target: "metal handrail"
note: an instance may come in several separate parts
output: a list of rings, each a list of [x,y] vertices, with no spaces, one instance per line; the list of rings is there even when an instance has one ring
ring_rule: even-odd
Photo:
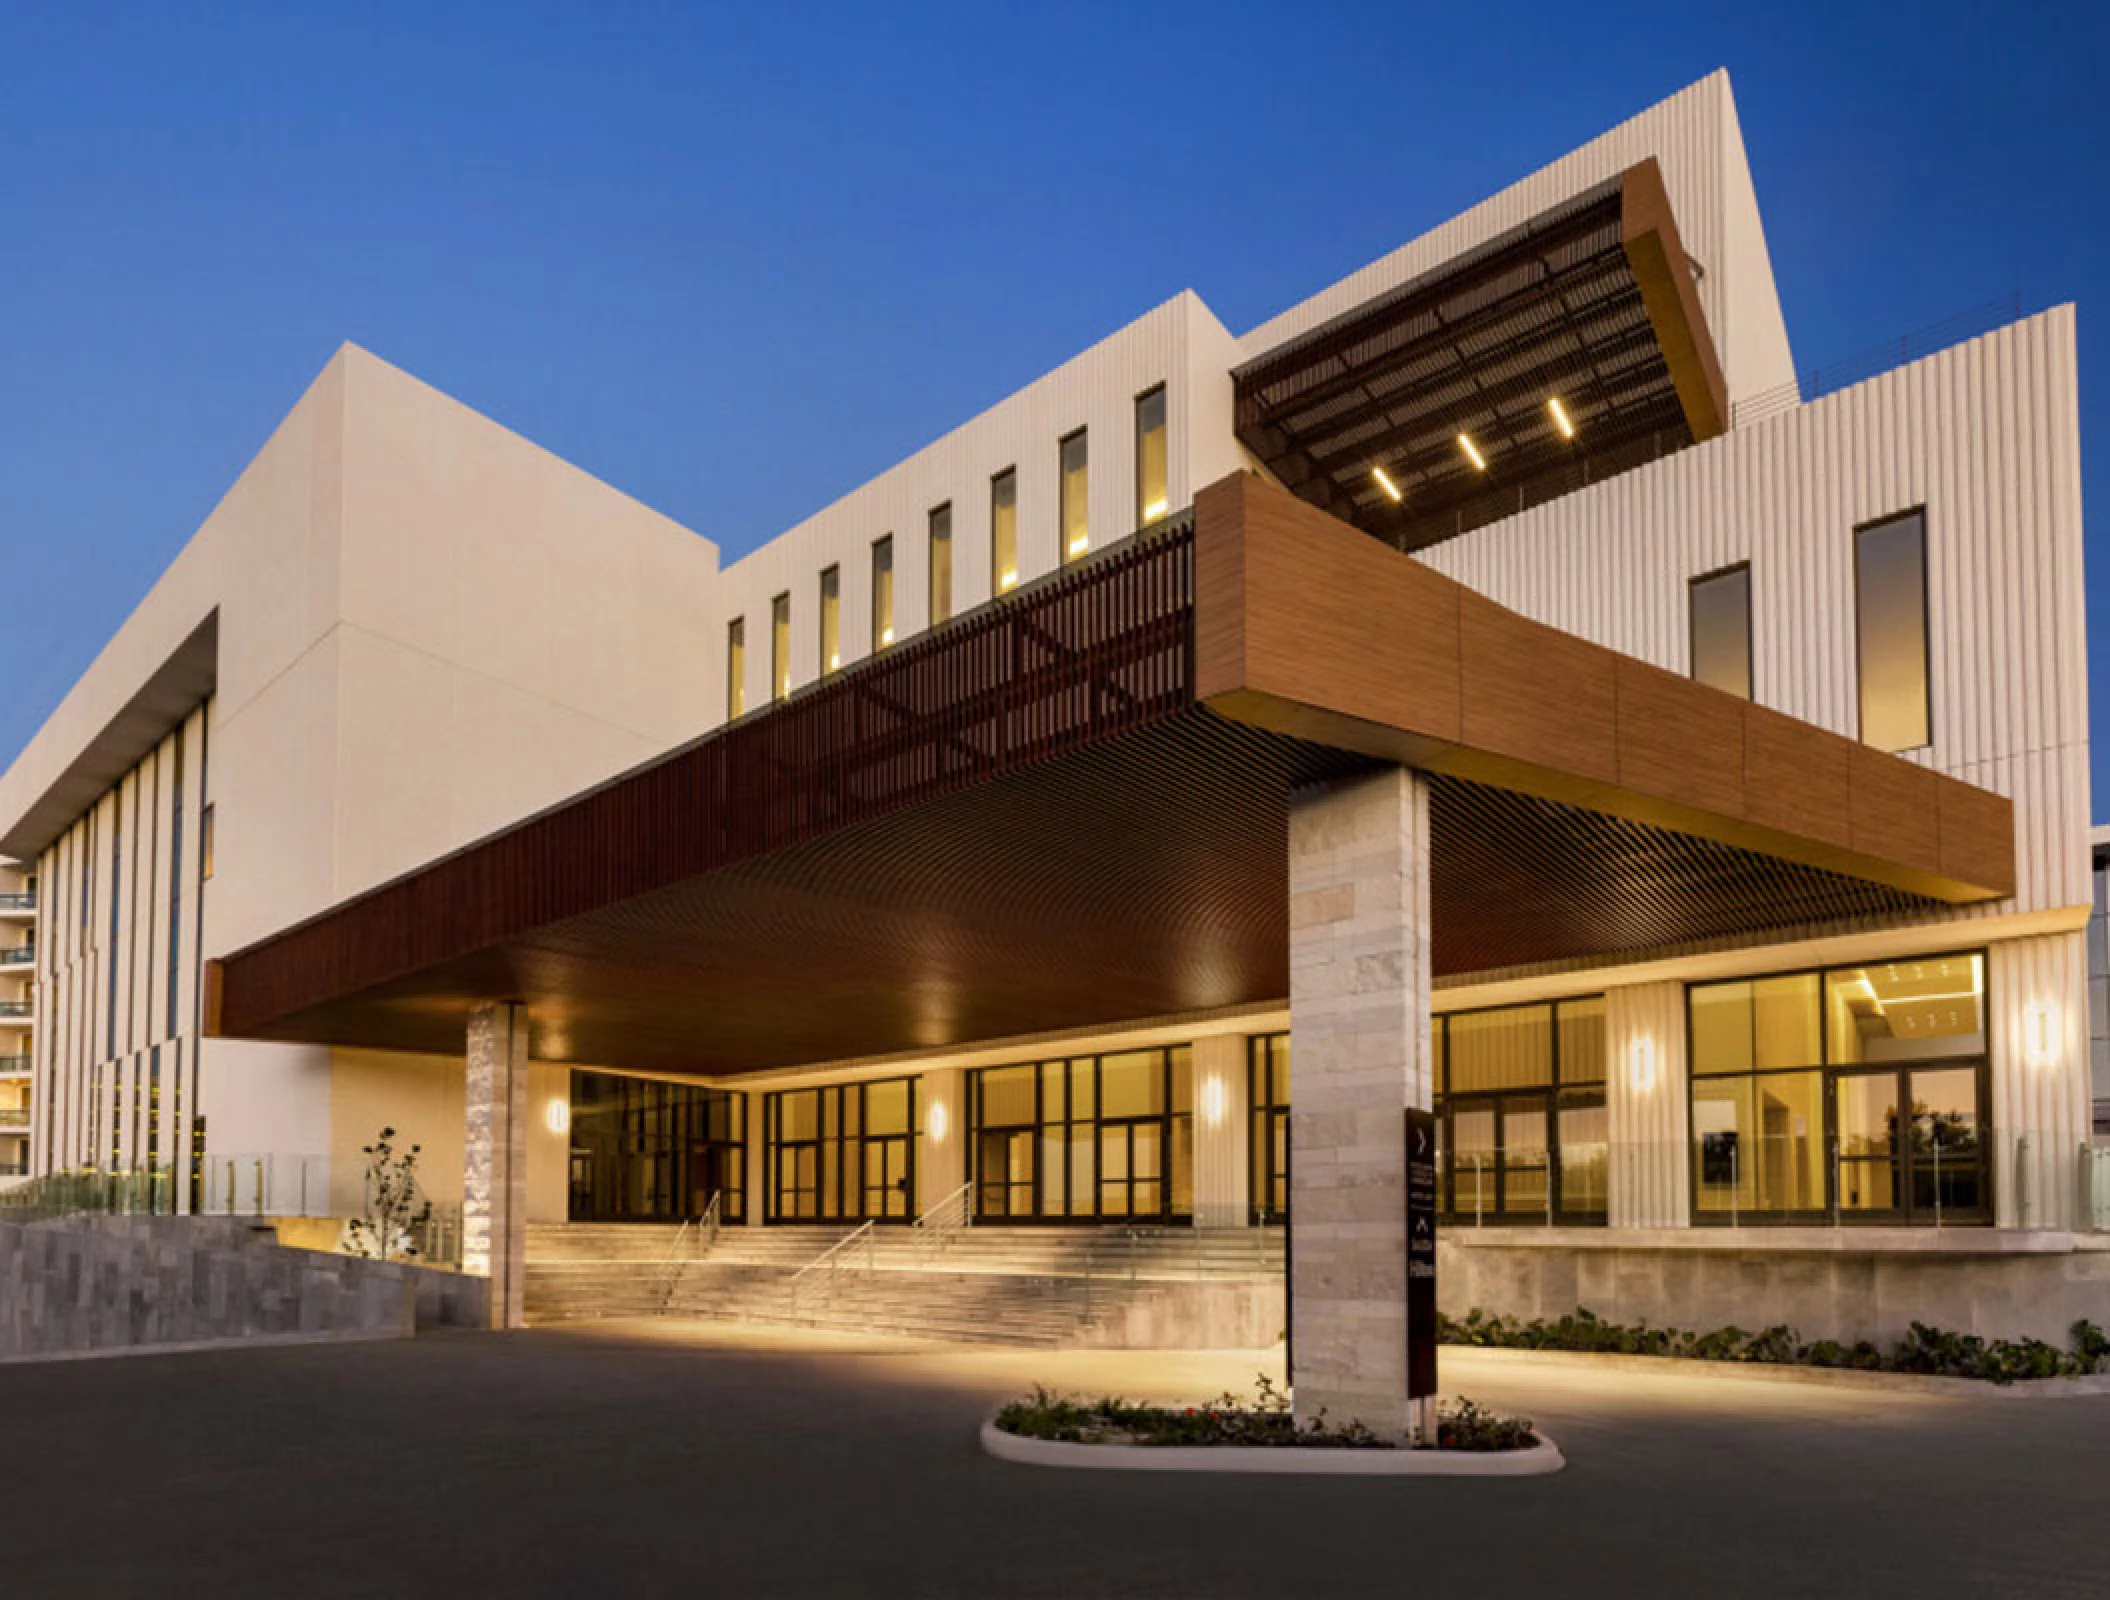
[[[867,1220],[793,1274],[789,1282],[789,1290],[794,1309],[801,1302],[805,1280],[817,1270],[826,1269],[829,1294],[832,1299],[836,1275],[842,1267],[837,1258],[862,1240],[866,1250],[865,1271],[876,1271],[876,1220]]]
[[[35,910],[37,906],[37,895],[31,892],[0,893],[0,911]]]
[[[715,1245],[722,1227],[722,1191],[714,1191],[702,1217],[698,1220],[699,1234],[698,1258],[708,1255]]]
[[[11,1017],[28,1017],[32,1015],[33,1002],[22,999],[0,1000],[0,1016]]]
[[[664,1314],[671,1300],[686,1262],[682,1259],[682,1246],[690,1230],[695,1224],[693,1219],[683,1219],[673,1244],[661,1264],[662,1272],[656,1308],[659,1313]]]
[[[10,1055],[0,1055],[0,1076],[27,1073],[33,1070],[32,1057],[24,1052]]]
[[[925,1259],[942,1251],[971,1226],[973,1221],[972,1197],[974,1185],[971,1180],[937,1202],[916,1219],[915,1226],[919,1258]]]
[[[1732,424],[1740,426],[1814,400],[2020,319],[2020,292],[2011,290],[2007,295],[1963,311],[1934,324],[1909,332],[1857,354],[1811,370],[1784,384],[1740,398],[1732,408]]]
[[[0,950],[0,966],[35,965],[35,944],[31,943]]]

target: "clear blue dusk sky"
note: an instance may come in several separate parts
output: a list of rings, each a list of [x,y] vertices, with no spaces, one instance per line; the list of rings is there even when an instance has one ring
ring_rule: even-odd
[[[343,339],[356,341],[740,554],[1170,295],[1189,286],[1240,331],[1722,64],[1730,68],[1798,365],[1806,370],[2002,295],[2080,303],[2088,505],[2110,518],[2110,435],[2099,393],[2110,349],[2110,8],[2090,2],[1772,4],[1550,4],[1006,5],[366,4],[43,5],[0,0],[0,573],[8,622],[0,764],[10,761]],[[2091,539],[2096,706],[2110,708],[2110,561]],[[2096,792],[2110,803],[2110,725],[2098,718]]]

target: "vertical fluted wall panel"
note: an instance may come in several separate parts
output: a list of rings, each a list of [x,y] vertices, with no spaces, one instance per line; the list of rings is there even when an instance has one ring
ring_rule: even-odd
[[[2008,1227],[2067,1228],[2076,1225],[2077,1153],[2090,1136],[2091,1114],[2088,1085],[2085,936],[2078,932],[1993,943],[1987,954],[1996,1221]]]
[[[1661,982],[1608,989],[1606,995],[1607,1099],[1610,1144],[1609,1221],[1613,1227],[1655,1228],[1684,1226],[1690,1219],[1685,993],[1681,982]],[[1646,1041],[1637,1055],[1637,1041]]]

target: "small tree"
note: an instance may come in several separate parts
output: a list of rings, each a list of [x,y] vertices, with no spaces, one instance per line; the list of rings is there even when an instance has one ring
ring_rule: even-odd
[[[422,1147],[414,1143],[401,1155],[394,1147],[395,1129],[384,1126],[375,1142],[361,1149],[367,1159],[364,1214],[347,1222],[344,1243],[346,1253],[385,1260],[414,1258],[419,1254],[414,1232],[431,1218],[432,1205],[419,1191],[416,1170]]]

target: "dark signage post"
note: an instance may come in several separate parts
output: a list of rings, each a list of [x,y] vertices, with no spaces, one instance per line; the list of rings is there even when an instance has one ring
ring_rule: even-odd
[[[1407,1242],[1407,1283],[1408,1397],[1418,1400],[1437,1393],[1437,1299],[1436,1212],[1438,1191],[1435,1118],[1429,1110],[1406,1110],[1407,1163],[1406,1208]]]

